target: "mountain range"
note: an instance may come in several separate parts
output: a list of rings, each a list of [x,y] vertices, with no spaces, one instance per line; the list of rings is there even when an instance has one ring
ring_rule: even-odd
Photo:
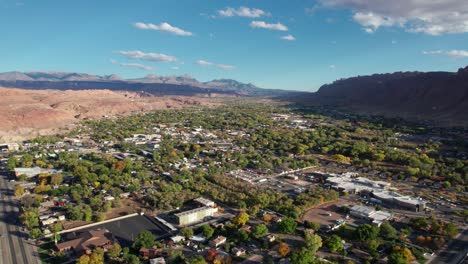
[[[0,84],[6,87],[10,87],[32,89],[46,89],[73,90],[96,89],[124,90],[129,91],[143,91],[151,94],[160,95],[184,95],[207,94],[224,94],[240,96],[284,96],[299,92],[271,89],[262,89],[250,83],[243,83],[230,79],[219,79],[206,82],[201,82],[188,75],[174,76],[160,76],[152,74],[142,78],[132,79],[124,79],[117,75],[106,75],[102,76],[83,73],[65,72],[15,72],[0,73]]]
[[[102,76],[79,73],[51,72],[14,72],[0,73],[0,86],[37,90],[49,89],[60,90],[95,90],[106,89],[114,91],[142,92],[153,95],[214,96],[229,96],[264,97],[275,98],[303,105],[315,105],[346,109],[364,113],[379,114],[414,119],[434,120],[442,124],[456,125],[461,124],[468,125],[468,67],[460,69],[456,72],[399,72],[355,77],[337,80],[333,83],[322,85],[316,93],[285,90],[263,89],[249,83],[243,83],[229,79],[219,79],[206,82],[201,82],[188,75],[174,76],[167,76],[149,75],[143,78],[133,79],[123,79],[116,75],[106,75]]]

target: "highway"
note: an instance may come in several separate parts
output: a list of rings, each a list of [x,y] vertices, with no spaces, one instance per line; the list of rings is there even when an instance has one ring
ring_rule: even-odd
[[[21,231],[18,218],[19,214],[19,203],[14,199],[13,194],[14,193],[13,188],[9,183],[6,174],[0,171],[0,235],[1,233],[0,242],[0,264],[21,264],[25,263],[32,264],[41,264],[37,250],[37,247],[26,241],[27,237],[27,234]]]

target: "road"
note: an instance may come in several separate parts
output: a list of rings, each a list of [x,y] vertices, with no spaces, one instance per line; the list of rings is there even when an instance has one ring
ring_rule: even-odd
[[[466,257],[468,253],[468,229],[464,229],[459,236],[449,241],[440,251],[436,253],[438,255],[432,259],[428,264],[440,264],[438,263],[445,264],[443,263],[450,264],[457,264],[468,263]]]
[[[21,264],[25,263],[32,264],[41,264],[37,250],[37,247],[26,241],[27,234],[21,231],[18,220],[19,212],[19,202],[13,199],[13,186],[10,185],[7,178],[3,172],[0,172],[0,234],[2,235],[0,238],[0,264]]]

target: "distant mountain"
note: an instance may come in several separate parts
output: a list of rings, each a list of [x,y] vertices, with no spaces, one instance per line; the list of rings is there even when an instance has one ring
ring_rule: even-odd
[[[4,73],[0,73],[0,86],[30,89],[48,89],[71,90],[98,89],[123,90],[134,91],[143,91],[151,94],[164,95],[184,95],[207,94],[225,94],[231,96],[264,96],[269,97],[294,95],[302,92],[259,88],[252,84],[247,84],[228,79],[222,79],[205,82],[200,82],[194,78],[188,75],[174,76],[160,76],[152,74],[142,78],[132,79],[123,79],[116,75],[109,75],[101,76],[82,73],[64,72],[8,72]]]
[[[432,119],[454,124],[462,123],[468,125],[468,67],[455,72],[399,72],[388,74],[376,74],[368,76],[361,76],[338,80],[330,84],[323,85],[316,93],[302,98],[296,98],[299,102],[350,108],[367,113],[378,113],[410,118]]]

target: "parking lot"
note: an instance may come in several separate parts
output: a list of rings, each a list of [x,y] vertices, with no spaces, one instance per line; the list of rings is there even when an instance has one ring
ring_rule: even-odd
[[[333,226],[338,219],[345,219],[347,223],[352,223],[355,221],[352,217],[346,218],[346,214],[341,213],[339,209],[342,205],[352,206],[349,200],[340,199],[339,200],[323,204],[321,206],[308,210],[304,215],[302,219],[303,220],[317,223],[321,225],[321,227]]]

